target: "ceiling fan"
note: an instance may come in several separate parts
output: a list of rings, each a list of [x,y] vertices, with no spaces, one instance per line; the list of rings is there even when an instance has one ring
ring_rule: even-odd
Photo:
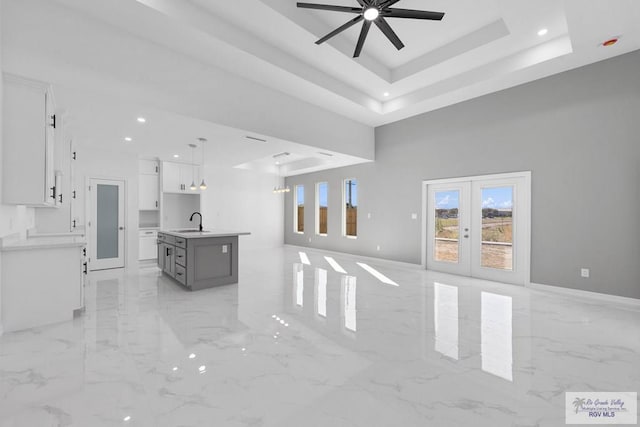
[[[356,0],[361,7],[353,7],[306,3],[297,2],[297,7],[302,8],[333,11],[356,14],[357,16],[320,39],[315,43],[320,44],[358,23],[364,20],[353,58],[359,57],[370,28],[372,21],[399,51],[405,46],[389,25],[385,18],[403,18],[433,20],[442,20],[444,13],[427,11],[392,8],[390,8],[401,0]]]

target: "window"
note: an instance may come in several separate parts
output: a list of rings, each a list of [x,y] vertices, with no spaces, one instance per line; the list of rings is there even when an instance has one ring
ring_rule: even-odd
[[[304,233],[304,185],[295,185],[294,202],[294,232],[299,233]]]
[[[357,237],[357,216],[358,196],[357,181],[354,179],[347,179],[344,181],[343,206],[344,207],[343,214],[343,235],[349,237]]]
[[[328,197],[328,184],[325,182],[316,184],[316,198],[317,196],[316,205],[316,234],[321,235],[327,235],[327,225]]]

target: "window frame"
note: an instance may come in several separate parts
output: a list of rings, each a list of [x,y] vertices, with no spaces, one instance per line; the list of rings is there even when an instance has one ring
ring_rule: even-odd
[[[347,182],[352,181],[358,185],[358,180],[355,178],[345,178],[342,182],[342,236],[349,239],[357,239],[358,234],[356,230],[356,235],[348,235],[347,232],[347,197],[348,197],[346,188]],[[357,226],[358,219],[356,215],[356,228]],[[359,202],[356,199],[356,208]]]
[[[315,189],[315,202],[316,200],[315,207],[315,236],[326,237],[328,234],[328,217],[329,187],[329,183],[326,181],[316,182]],[[327,211],[327,233],[320,233],[320,185],[326,185],[326,191],[327,201],[326,205]]]
[[[293,232],[296,234],[304,235],[305,231],[305,225],[303,221],[303,230],[301,231],[298,230],[299,219],[298,212],[299,201],[298,198],[298,189],[302,187],[303,197],[306,200],[306,195],[305,188],[304,184],[298,184],[294,186],[293,209],[293,219],[294,217],[293,226]],[[305,202],[304,199],[302,205],[305,206]],[[304,216],[303,219],[304,222]]]

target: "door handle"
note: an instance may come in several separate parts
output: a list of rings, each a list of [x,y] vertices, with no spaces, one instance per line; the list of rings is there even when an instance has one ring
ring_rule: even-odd
[[[467,234],[466,234],[462,237],[467,238],[470,236]]]
[[[124,230],[124,228],[125,227],[121,226],[120,225],[119,230]]]

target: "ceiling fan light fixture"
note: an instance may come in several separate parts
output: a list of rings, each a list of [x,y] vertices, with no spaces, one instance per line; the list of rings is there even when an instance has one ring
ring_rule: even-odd
[[[371,8],[367,8],[364,12],[364,18],[369,21],[373,21],[378,18],[379,14],[379,10],[378,9],[374,7],[369,7]]]

